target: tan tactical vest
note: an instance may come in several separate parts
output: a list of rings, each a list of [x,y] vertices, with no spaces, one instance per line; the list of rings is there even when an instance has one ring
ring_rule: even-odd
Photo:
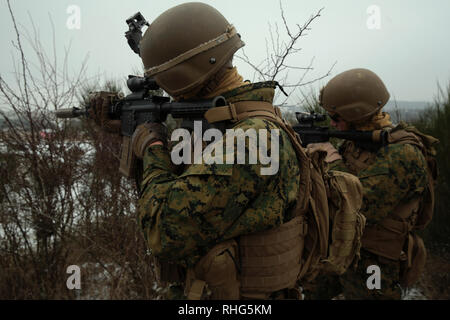
[[[437,176],[436,166],[432,146],[438,140],[422,134],[414,128],[402,123],[394,128],[385,128],[388,132],[388,144],[410,144],[419,148],[427,159],[428,186],[422,197],[414,199],[407,203],[402,203],[392,210],[392,214],[384,219],[378,225],[366,227],[362,240],[362,247],[367,250],[378,255],[392,260],[401,261],[401,285],[410,286],[418,279],[423,269],[426,258],[426,252],[424,244],[421,238],[413,233],[413,230],[422,229],[431,221],[434,204],[434,187]],[[341,152],[348,168],[356,175],[361,171],[373,164],[376,158],[376,153],[359,148],[351,141],[345,141]]]
[[[205,116],[209,123],[224,121],[236,122],[251,117],[265,118],[279,124],[289,136],[298,156],[301,169],[300,191],[293,219],[271,230],[242,236],[217,245],[192,268],[187,271],[185,293],[189,299],[203,299],[206,295],[210,299],[268,299],[272,293],[286,288],[285,298],[300,298],[301,294],[295,289],[296,281],[303,277],[312,278],[322,270],[335,272],[341,274],[359,254],[360,240],[365,221],[364,217],[359,212],[362,200],[362,188],[357,178],[345,173],[331,173],[325,177],[324,154],[307,155],[302,147],[294,131],[282,120],[280,111],[269,103],[257,101],[246,101],[215,108],[207,112]],[[329,204],[336,210],[330,211],[328,205],[329,196],[332,200]],[[330,220],[333,233],[329,240]]]
[[[287,288],[294,288],[299,272],[304,243],[303,239],[307,232],[307,226],[303,216],[299,215],[276,228],[263,232],[243,236],[217,245],[197,263],[195,267],[187,271],[185,293],[189,299],[202,299],[206,296],[210,299],[266,299],[273,292]],[[274,108],[271,103],[258,101],[245,101],[232,104],[222,107],[217,107],[207,112],[204,116],[210,124],[225,121],[235,122],[256,116],[268,119],[284,126],[280,111]],[[305,182],[300,188],[305,192],[309,187]],[[300,293],[294,293],[294,297],[299,299]],[[308,166],[305,161],[304,166]],[[307,204],[303,203],[304,208]]]

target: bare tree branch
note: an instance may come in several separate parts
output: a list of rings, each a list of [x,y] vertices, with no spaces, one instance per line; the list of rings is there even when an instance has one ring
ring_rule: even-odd
[[[288,62],[294,55],[300,53],[302,49],[298,45],[300,38],[307,35],[307,31],[311,30],[312,23],[320,17],[324,8],[319,9],[315,14],[311,15],[303,25],[296,24],[296,30],[290,29],[281,1],[279,2],[281,17],[287,37],[287,41],[282,41],[277,24],[275,23],[273,28],[271,23],[268,23],[270,45],[266,37],[266,57],[259,63],[253,63],[246,53],[242,50],[242,55],[237,55],[236,57],[251,67],[254,71],[253,80],[264,81],[273,81],[277,80],[281,86],[288,89],[288,95],[281,104],[286,103],[292,93],[303,86],[311,84],[324,78],[330,75],[336,63],[331,66],[327,72],[311,80],[305,81],[306,77],[313,69],[314,56],[307,66],[299,66]],[[296,76],[297,80],[293,82],[288,82],[293,73],[290,71],[296,71]],[[298,75],[298,71],[303,71]],[[276,99],[280,93],[277,93]]]

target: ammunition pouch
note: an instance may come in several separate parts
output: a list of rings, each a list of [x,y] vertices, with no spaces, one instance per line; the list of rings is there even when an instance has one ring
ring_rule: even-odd
[[[283,224],[276,228],[263,232],[241,236],[239,240],[240,255],[241,261],[241,297],[248,299],[267,299],[272,292],[287,288],[294,288],[300,271],[301,261],[304,245],[304,238],[307,233],[307,225],[303,216],[299,216]]]
[[[290,221],[267,231],[241,236],[238,243],[233,239],[214,246],[195,266],[187,271],[186,282],[186,297],[193,300],[206,299],[223,300],[250,299],[268,299],[271,293],[284,289],[294,289],[300,269],[300,264],[304,243],[303,239],[307,232],[307,227],[303,217],[296,217]]]
[[[400,262],[400,276],[399,274],[400,284],[404,287],[408,287],[414,284],[419,278],[425,266],[426,258],[426,251],[423,240],[417,235],[412,232],[417,221],[420,200],[416,199],[397,208],[395,218],[385,218],[378,225],[367,227],[363,236],[362,246],[366,250],[383,257]]]
[[[185,294],[189,300],[211,299],[216,300],[235,300],[239,299],[239,288],[240,286],[238,278],[237,262],[238,254],[238,246],[235,240],[230,240],[219,244],[212,248],[194,267],[187,270],[185,292]]]
[[[414,227],[420,203],[420,199],[416,199],[404,204],[400,205],[393,211],[395,214],[382,220],[380,223],[372,226],[367,226],[362,238],[362,247],[368,251],[386,258],[393,260],[399,260],[407,238]]]

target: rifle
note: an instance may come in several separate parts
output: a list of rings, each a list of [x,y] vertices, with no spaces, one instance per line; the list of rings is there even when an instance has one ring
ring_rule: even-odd
[[[332,131],[326,126],[316,126],[314,122],[326,121],[326,115],[314,113],[309,114],[309,113],[296,112],[296,117],[298,124],[293,126],[294,131],[300,136],[303,148],[304,147],[311,143],[317,143],[326,142],[333,137],[341,139],[356,141],[363,146],[382,146],[387,145],[387,132],[383,130],[365,131],[358,131],[354,130],[348,131]]]
[[[169,97],[160,96],[152,94],[152,90],[158,90],[159,88],[154,79],[146,77],[130,76],[126,83],[131,93],[122,99],[117,99],[111,105],[108,113],[109,119],[121,119],[121,125],[122,142],[121,151],[120,171],[124,176],[129,177],[133,175],[135,158],[131,146],[131,138],[137,126],[146,122],[164,122],[169,114],[175,119],[180,118],[184,121],[180,127],[192,130],[194,120],[204,120],[204,113],[213,107],[224,106],[227,104],[226,99],[221,96],[206,100],[192,101],[171,102]],[[58,118],[73,118],[81,116],[89,116],[89,105],[84,110],[76,107],[57,110],[55,113]]]
[[[224,97],[219,96],[212,99],[198,101],[180,102],[170,102],[170,98],[153,94],[154,90],[159,90],[159,86],[153,78],[147,77],[142,77],[130,75],[127,81],[127,86],[131,93],[122,99],[116,98],[113,101],[108,112],[109,119],[117,119],[121,120],[121,131],[122,137],[120,171],[124,176],[129,177],[133,176],[136,162],[134,154],[131,148],[131,138],[137,126],[146,122],[162,122],[166,120],[168,114],[171,114],[173,118],[183,118],[182,127],[192,130],[194,120],[202,120],[204,125],[203,128],[209,128],[203,116],[205,112],[211,108],[219,106],[225,106],[227,103]],[[129,30],[125,33],[129,46],[136,54],[140,55],[140,48],[139,44],[142,37],[142,28],[149,25],[140,12],[139,12],[126,20]],[[81,116],[89,117],[89,105],[84,110],[76,107],[57,110],[55,113],[58,118],[73,118]]]

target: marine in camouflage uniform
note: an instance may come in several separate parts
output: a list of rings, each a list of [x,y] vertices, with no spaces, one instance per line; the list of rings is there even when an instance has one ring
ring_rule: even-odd
[[[295,152],[287,135],[277,124],[264,119],[250,118],[233,124],[230,128],[246,130],[251,129],[280,130],[279,171],[274,175],[261,175],[261,164],[212,164],[193,164],[179,176],[172,164],[168,150],[161,146],[154,146],[147,149],[144,158],[144,170],[141,195],[139,201],[139,222],[153,254],[161,259],[175,261],[184,267],[192,267],[216,244],[246,234],[273,228],[290,219],[289,213],[295,204],[299,188],[298,184],[299,168]],[[272,101],[274,90],[271,83],[247,85],[223,94],[230,103],[248,100]],[[271,138],[269,134],[267,144],[270,153]],[[249,150],[247,141],[245,154],[248,160]],[[228,137],[224,135],[224,147]],[[234,150],[235,158],[237,153],[235,143]]]
[[[240,298],[239,286],[230,287],[227,283],[218,283],[222,280],[238,281],[237,276],[228,280],[227,275],[239,268],[238,262],[239,256],[233,246],[237,238],[246,235],[271,230],[291,220],[291,213],[296,204],[300,187],[300,169],[295,150],[288,135],[276,121],[270,121],[271,117],[280,115],[272,106],[276,82],[253,84],[245,82],[231,63],[234,52],[244,45],[233,26],[216,10],[208,5],[200,3],[186,3],[168,10],[155,19],[145,33],[140,44],[140,52],[146,71],[146,76],[154,78],[160,87],[176,100],[194,101],[222,96],[226,99],[233,117],[243,115],[230,107],[240,105],[244,111],[264,104],[264,112],[271,116],[248,116],[221,121],[216,126],[224,133],[229,129],[246,131],[252,128],[256,133],[258,147],[264,141],[268,154],[273,153],[271,130],[279,130],[277,141],[279,152],[275,159],[278,170],[272,175],[261,175],[261,169],[267,167],[259,162],[250,165],[248,158],[257,152],[246,138],[245,147],[246,164],[227,164],[227,146],[228,132],[223,136],[223,164],[192,164],[182,168],[176,166],[172,163],[167,140],[166,128],[159,123],[146,123],[138,126],[132,138],[132,148],[135,155],[143,161],[143,173],[138,208],[138,221],[155,261],[160,277],[170,288],[165,298],[173,299],[200,298],[206,294],[210,281],[203,277],[207,272],[197,270],[201,267],[217,270],[214,277],[216,292],[212,297],[218,299]],[[216,248],[220,249],[210,261],[206,259]],[[262,130],[267,130],[267,139],[257,134]],[[235,163],[237,154],[237,144],[233,142]],[[231,262],[233,270],[223,268]],[[105,119],[101,123],[109,123],[112,119]]]
[[[378,228],[385,218],[394,217],[399,207],[421,198],[428,185],[427,174],[427,162],[421,150],[412,144],[391,143],[383,146],[376,144],[365,144],[346,140],[339,149],[339,156],[329,143],[323,147],[329,154],[330,169],[348,172],[357,176],[362,184],[364,197],[361,212],[367,219],[366,230],[370,228]],[[389,98],[387,91],[379,78],[367,69],[353,69],[338,75],[325,86],[321,93],[321,103],[333,119],[332,124],[341,130],[357,129],[361,131],[384,130],[394,130],[388,114],[380,111]],[[400,262],[372,252],[365,246],[364,237],[361,252],[361,258],[356,268],[350,268],[341,276],[322,275],[312,283],[305,285],[307,299],[330,299],[341,293],[348,299],[400,299],[402,294],[400,283]],[[381,288],[369,290],[366,283],[371,273],[367,274],[367,268],[372,265],[380,266],[381,275]],[[394,245],[394,241],[383,239],[386,246]]]

